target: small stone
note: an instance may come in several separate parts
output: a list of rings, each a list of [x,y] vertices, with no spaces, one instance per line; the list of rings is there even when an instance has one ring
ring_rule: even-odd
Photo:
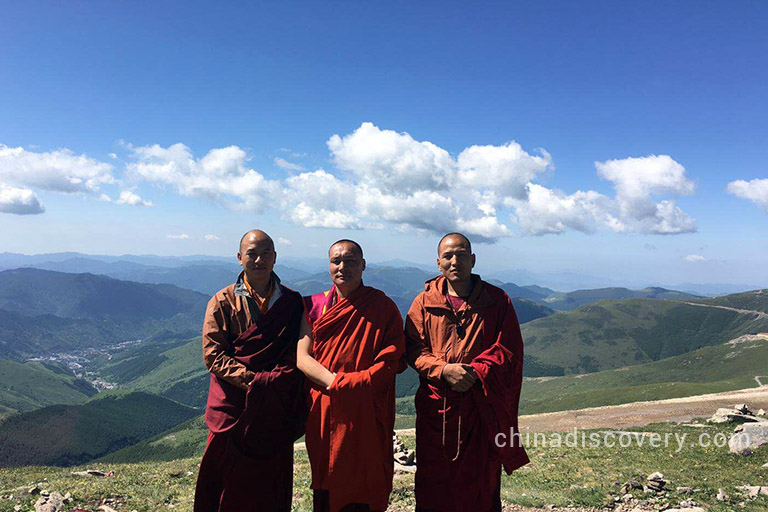
[[[650,475],[646,478],[650,481],[660,481],[664,479],[664,475],[659,472],[655,472]]]
[[[765,410],[763,409],[759,409],[756,414],[756,416],[763,417],[767,416],[767,414]]]
[[[625,503],[628,503],[633,500],[633,495],[628,493],[626,494],[625,494],[621,497],[621,501]]]
[[[689,499],[683,501],[679,504],[681,508],[692,508],[697,506],[698,504],[694,501]]]
[[[28,494],[32,495],[36,495],[40,493],[41,489],[37,486],[33,486],[28,490]]]
[[[693,493],[693,489],[690,487],[682,486],[684,487],[677,487],[676,490],[678,493],[683,494],[691,494]]]
[[[723,489],[718,489],[718,492],[716,498],[719,501],[724,501],[728,500],[728,496],[725,493]]]
[[[768,468],[768,463],[764,464],[763,463],[762,468]]]
[[[738,404],[734,405],[734,409],[740,413],[744,414],[748,414],[751,412],[750,411],[747,405],[742,403],[743,404]]]

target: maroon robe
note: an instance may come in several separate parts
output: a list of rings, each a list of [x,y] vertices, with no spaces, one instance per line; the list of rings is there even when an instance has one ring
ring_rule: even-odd
[[[303,375],[296,367],[296,348],[304,308],[301,296],[283,286],[281,296],[265,314],[259,316],[232,344],[232,356],[256,374],[248,392],[212,374],[205,417],[210,433],[200,469],[195,495],[194,512],[291,512],[293,474],[293,442],[303,435],[307,412]]]

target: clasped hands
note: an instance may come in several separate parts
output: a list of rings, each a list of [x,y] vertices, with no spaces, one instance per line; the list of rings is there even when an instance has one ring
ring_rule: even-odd
[[[456,363],[448,363],[443,369],[441,377],[445,381],[450,385],[452,390],[463,393],[471,389],[472,386],[477,382],[478,378],[472,366],[468,364]]]

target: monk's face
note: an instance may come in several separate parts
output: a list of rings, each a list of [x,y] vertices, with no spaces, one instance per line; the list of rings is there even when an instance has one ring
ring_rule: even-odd
[[[365,268],[365,262],[356,246],[347,242],[342,242],[332,246],[329,251],[329,273],[334,284],[339,288],[345,291],[351,291],[359,287],[362,281],[362,275]]]
[[[449,236],[443,240],[438,249],[438,254],[437,265],[440,271],[450,282],[455,283],[469,282],[471,279],[471,271],[475,264],[475,255],[471,253],[471,250],[466,240],[460,236]]]
[[[238,255],[238,260],[242,266],[249,283],[254,284],[266,283],[270,278],[276,259],[276,252],[272,240],[266,234],[260,233],[250,233],[242,242]]]

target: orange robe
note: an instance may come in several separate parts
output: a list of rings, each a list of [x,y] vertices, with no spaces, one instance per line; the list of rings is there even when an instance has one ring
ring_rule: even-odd
[[[311,297],[309,307],[313,333],[313,356],[321,364],[337,375],[329,391],[314,385],[310,391],[310,409],[306,431],[306,443],[312,471],[312,489],[329,491],[330,512],[337,512],[347,504],[368,504],[372,510],[386,511],[392,487],[394,465],[392,440],[395,416],[395,375],[405,369],[404,352],[404,336],[402,318],[394,302],[379,290],[362,285],[347,297],[335,300],[335,290]]]

